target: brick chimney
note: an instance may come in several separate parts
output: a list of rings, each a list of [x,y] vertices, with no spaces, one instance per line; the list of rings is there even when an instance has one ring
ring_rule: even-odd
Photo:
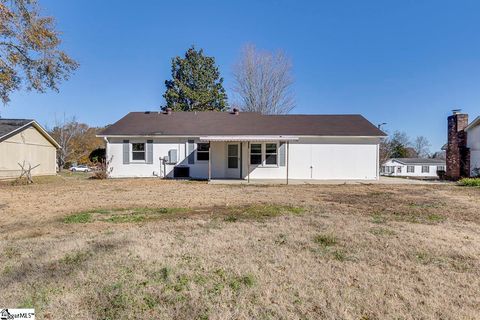
[[[470,172],[470,153],[467,144],[467,134],[464,129],[468,126],[468,114],[461,113],[461,110],[453,110],[453,115],[448,117],[448,139],[446,155],[446,175],[448,179],[457,180],[463,177],[468,177]]]

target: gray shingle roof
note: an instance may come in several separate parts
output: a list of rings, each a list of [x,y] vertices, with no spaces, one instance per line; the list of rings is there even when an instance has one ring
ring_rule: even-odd
[[[393,158],[390,160],[394,160],[400,163],[408,165],[412,165],[416,164],[421,165],[428,165],[430,164],[435,165],[440,164],[445,164],[446,162],[445,160],[441,159],[421,158]]]
[[[131,112],[121,119],[101,132],[99,136],[172,135],[192,136],[205,135],[288,135],[311,136],[370,136],[375,137],[386,135],[361,115],[263,115],[259,113],[243,112],[236,114],[225,112],[173,112],[169,114],[157,112]]]
[[[61,148],[61,147],[35,120],[27,119],[4,119],[0,118],[0,142],[1,142],[18,133],[32,126],[37,130],[48,140],[57,148]]]
[[[14,131],[32,122],[34,120],[26,119],[4,119],[0,118],[0,137],[1,137],[5,136]]]

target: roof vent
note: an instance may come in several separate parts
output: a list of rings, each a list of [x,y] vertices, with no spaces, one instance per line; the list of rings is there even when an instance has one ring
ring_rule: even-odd
[[[232,114],[237,115],[239,114],[239,109],[238,108],[233,108],[232,113]]]
[[[462,109],[453,109],[452,111],[453,115],[461,114]]]
[[[170,108],[166,108],[164,113],[168,115],[171,115],[172,113],[172,109]]]

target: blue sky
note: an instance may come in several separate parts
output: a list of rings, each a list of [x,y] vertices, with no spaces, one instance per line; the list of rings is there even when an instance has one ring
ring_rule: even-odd
[[[423,135],[430,139],[434,151],[446,141],[446,118],[456,106],[474,117],[480,114],[480,1],[405,0],[295,1],[120,1],[69,1],[39,0],[44,12],[55,16],[64,40],[63,48],[82,64],[69,81],[61,85],[59,93],[16,92],[7,106],[0,107],[1,117],[34,118],[44,125],[52,126],[57,118],[74,115],[81,121],[98,127],[114,122],[130,111],[156,110],[163,104],[164,82],[170,75],[170,58],[182,54],[192,44],[205,49],[206,54],[214,56],[225,80],[225,86],[229,95],[233,85],[231,71],[243,45],[250,43],[267,50],[282,49],[293,59],[297,108],[293,112],[327,114],[360,113],[376,124],[386,121],[388,131],[402,130],[412,137]]]

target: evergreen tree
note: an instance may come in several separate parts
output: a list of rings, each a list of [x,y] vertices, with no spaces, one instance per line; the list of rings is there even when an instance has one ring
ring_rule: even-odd
[[[184,59],[178,56],[172,59],[172,80],[165,81],[166,89],[164,96],[167,103],[163,109],[170,108],[174,111],[224,111],[227,106],[227,96],[223,87],[223,78],[220,77],[220,73],[213,57],[208,57],[203,54],[203,48],[197,51],[194,46],[187,50]]]

